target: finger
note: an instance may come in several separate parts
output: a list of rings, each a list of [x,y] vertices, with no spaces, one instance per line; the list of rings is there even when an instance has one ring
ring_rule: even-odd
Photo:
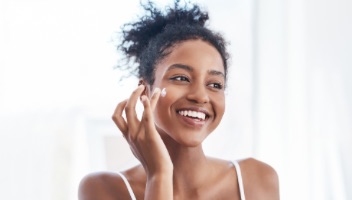
[[[128,127],[126,122],[122,115],[122,114],[127,102],[127,99],[118,104],[113,114],[112,118],[115,123],[120,130],[123,134],[125,137],[127,133],[128,131]]]
[[[155,108],[161,93],[160,89],[159,88],[155,88],[153,92],[153,94],[150,100],[151,111],[152,110],[153,112]]]
[[[156,129],[155,128],[153,114],[151,107],[151,105],[149,100],[144,94],[141,98],[142,104],[143,102],[144,110],[142,120],[144,124],[145,128],[146,131],[149,132],[145,135],[148,137],[149,136],[153,136],[154,131],[148,131],[146,130]]]
[[[137,127],[139,120],[138,122],[137,114],[135,109],[136,105],[138,99],[142,93],[144,91],[145,87],[144,85],[139,85],[138,88],[133,91],[125,107],[126,119],[127,119],[128,127],[133,130],[129,131],[132,133],[133,133],[137,132],[135,130]]]

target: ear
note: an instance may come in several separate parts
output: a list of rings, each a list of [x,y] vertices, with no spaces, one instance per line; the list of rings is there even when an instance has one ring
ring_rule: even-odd
[[[151,89],[149,85],[150,84],[145,83],[147,82],[142,79],[140,79],[138,83],[138,87],[140,85],[145,85],[145,89],[141,95],[146,95],[148,98],[150,94],[150,89]]]

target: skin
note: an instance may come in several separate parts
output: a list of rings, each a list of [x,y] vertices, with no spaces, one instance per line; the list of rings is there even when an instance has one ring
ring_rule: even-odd
[[[142,85],[137,88],[128,99],[119,103],[113,116],[114,121],[128,142],[132,151],[141,164],[123,172],[132,187],[137,199],[240,199],[236,171],[233,165],[229,161],[208,157],[203,152],[202,143],[211,132],[217,127],[221,120],[225,109],[224,80],[224,69],[220,55],[214,47],[201,40],[188,40],[173,47],[172,52],[156,66],[154,85],[148,85],[141,79]],[[239,161],[241,169],[246,199],[274,200],[279,199],[278,177],[274,169],[268,165],[252,158]],[[79,199],[85,200],[102,199],[131,199],[126,187],[120,176],[114,173],[97,173],[86,176],[81,182],[79,192]],[[206,113],[206,119],[201,121],[180,115],[180,110],[197,110]],[[137,118],[135,107],[136,103],[140,98],[144,107],[144,112],[140,122]],[[168,94],[164,97],[160,97],[160,88],[166,88]],[[122,116],[122,112],[126,112],[126,120]]]

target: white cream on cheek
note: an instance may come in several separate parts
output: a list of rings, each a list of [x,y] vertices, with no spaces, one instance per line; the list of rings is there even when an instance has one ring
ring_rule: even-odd
[[[163,88],[160,95],[162,96],[160,97],[165,97],[166,95],[166,88]]]

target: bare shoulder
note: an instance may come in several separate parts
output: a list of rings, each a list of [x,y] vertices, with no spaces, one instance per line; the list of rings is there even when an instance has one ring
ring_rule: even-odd
[[[246,196],[250,199],[261,199],[265,200],[266,199],[275,200],[279,199],[279,180],[278,175],[276,171],[273,167],[268,164],[253,158],[248,158],[243,160],[239,161],[243,178],[243,180]]]
[[[274,182],[278,180],[278,176],[274,168],[268,164],[259,160],[252,158],[248,158],[239,161],[240,166],[246,171],[252,174],[256,174],[262,181],[274,181]]]
[[[127,199],[129,194],[125,192],[127,192],[126,186],[125,186],[123,181],[119,174],[110,172],[99,172],[95,173],[92,173],[85,176],[80,182],[78,194],[79,200],[93,200],[100,199],[104,200],[117,199]]]

